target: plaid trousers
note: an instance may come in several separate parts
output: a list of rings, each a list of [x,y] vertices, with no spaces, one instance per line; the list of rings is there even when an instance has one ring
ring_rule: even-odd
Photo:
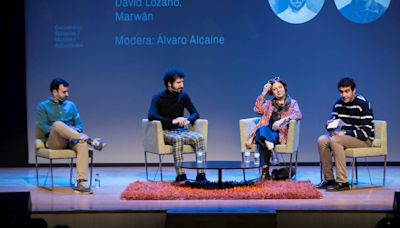
[[[183,161],[183,151],[184,145],[191,145],[194,149],[194,151],[203,150],[203,152],[205,148],[204,143],[204,139],[203,135],[197,132],[185,130],[163,130],[164,140],[166,144],[171,145],[172,145],[173,149],[172,153],[173,151],[174,162],[179,162]],[[184,174],[183,170],[184,169],[175,167],[177,175]],[[198,169],[198,173],[204,173],[204,170],[200,169]]]

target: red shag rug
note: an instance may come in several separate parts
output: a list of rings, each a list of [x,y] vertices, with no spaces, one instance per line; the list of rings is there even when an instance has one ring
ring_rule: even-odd
[[[121,195],[121,199],[128,200],[232,200],[255,199],[318,199],[322,198],[322,194],[316,189],[310,181],[294,181],[290,180],[282,181],[274,181],[259,181],[253,185],[224,189],[215,189],[211,190],[195,188],[191,188],[184,184],[179,184],[171,182],[146,182],[136,181],[128,186]]]

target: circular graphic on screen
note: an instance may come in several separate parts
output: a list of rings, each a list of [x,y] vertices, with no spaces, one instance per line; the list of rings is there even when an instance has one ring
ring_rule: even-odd
[[[314,18],[320,11],[324,3],[324,0],[268,0],[270,6],[276,15],[281,19],[286,22],[293,24],[299,24],[304,23]]]
[[[376,20],[382,16],[386,11],[390,4],[390,0],[335,0],[336,7],[343,16],[349,20],[355,23],[363,24],[372,22]]]

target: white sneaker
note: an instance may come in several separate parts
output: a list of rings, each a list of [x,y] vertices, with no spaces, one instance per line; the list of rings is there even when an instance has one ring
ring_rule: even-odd
[[[100,138],[89,138],[87,141],[88,144],[92,146],[95,150],[101,151],[106,145],[106,143]]]
[[[76,186],[72,187],[74,191],[85,194],[93,194],[93,192],[90,187],[87,186],[87,181],[84,181],[78,180],[75,185]]]

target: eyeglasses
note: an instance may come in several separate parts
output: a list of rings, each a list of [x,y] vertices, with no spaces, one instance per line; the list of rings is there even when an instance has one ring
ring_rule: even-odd
[[[268,80],[268,83],[271,84],[276,81],[280,80],[280,77],[278,76],[273,79]]]

